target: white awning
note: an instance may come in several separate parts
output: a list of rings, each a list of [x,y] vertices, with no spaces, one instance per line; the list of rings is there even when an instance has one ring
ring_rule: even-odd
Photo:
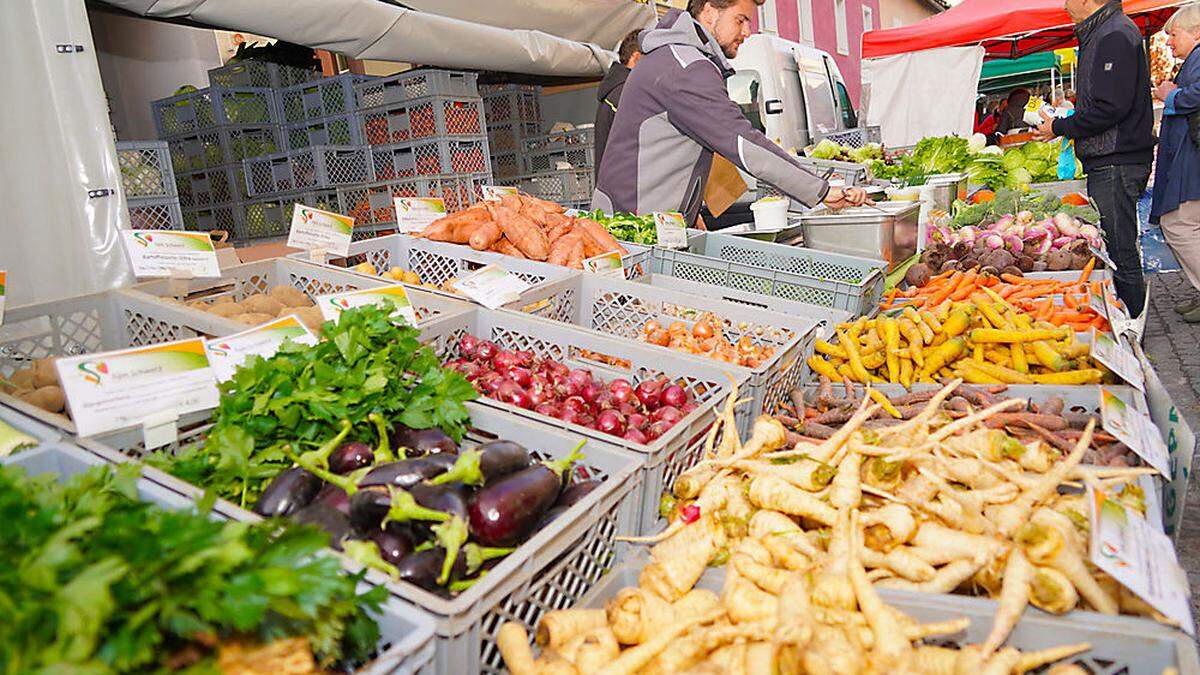
[[[625,7],[636,3],[614,0],[591,0],[578,5],[599,7],[598,15],[584,18],[566,2],[547,0],[514,0],[511,4],[523,9],[509,13],[509,2],[476,3],[465,0],[422,0],[414,4],[446,4],[449,9],[486,23],[408,9],[374,0],[104,0],[110,5],[152,19],[184,19],[211,27],[250,32],[362,59],[404,62],[450,68],[483,69],[539,75],[602,77],[616,55],[592,42],[578,41],[540,30],[492,25],[488,23],[529,21],[532,25],[575,36],[594,37],[615,44],[629,25],[645,25],[654,20],[652,10],[632,11]],[[535,8],[545,5],[559,8],[536,21],[531,18]],[[616,20],[611,28],[600,25],[606,16]],[[645,13],[645,21],[637,24],[635,20]]]
[[[609,49],[616,49],[622,39],[631,31],[652,27],[658,18],[650,5],[629,0],[492,0],[488,2],[477,0],[403,0],[403,4],[416,10],[500,28],[536,30],[574,41],[596,44]]]

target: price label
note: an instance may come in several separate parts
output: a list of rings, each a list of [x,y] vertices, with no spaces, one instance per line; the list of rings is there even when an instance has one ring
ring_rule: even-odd
[[[225,381],[232,378],[237,368],[244,364],[249,357],[257,355],[268,358],[276,353],[286,340],[291,340],[297,343],[311,346],[317,344],[317,339],[295,315],[289,315],[254,328],[222,338],[209,339],[205,344],[211,366],[218,381]]]
[[[0,269],[0,325],[3,325],[5,302],[7,280],[6,275],[6,271]]]
[[[563,215],[569,217],[584,217],[588,213],[579,209],[572,208],[564,209]]]
[[[657,238],[657,245],[664,248],[681,249],[687,247],[687,226],[682,214],[677,212],[654,212],[653,216]]]
[[[1092,255],[1104,263],[1110,269],[1115,270],[1116,266],[1105,250],[1099,249],[1089,245],[1089,249]]]
[[[1091,534],[1089,551],[1091,562],[1164,615],[1177,622],[1189,635],[1194,635],[1187,578],[1178,561],[1174,545],[1167,535],[1155,529],[1140,513],[1123,505],[1110,494],[1087,485],[1087,495],[1090,505]]]
[[[1167,481],[1172,480],[1168,450],[1157,429],[1146,413],[1134,408],[1110,390],[1101,387],[1101,417],[1103,429],[1130,448],[1149,465],[1165,477]]]
[[[442,198],[415,198],[395,197],[394,204],[397,216],[397,230],[403,233],[414,232],[422,230],[438,219],[446,216],[446,209]]]
[[[485,185],[481,187],[481,192],[484,200],[488,200],[499,201],[501,196],[508,195],[514,196],[518,194],[517,187],[504,186]]]
[[[295,203],[287,246],[304,250],[317,250],[344,257],[348,255],[355,220],[351,217]]]
[[[142,424],[153,419],[177,417],[184,414],[217,407],[219,396],[213,372],[201,337],[176,342],[59,359],[55,363],[73,420],[81,436],[88,436]]]
[[[135,277],[220,277],[220,270],[215,248],[208,233],[153,230],[124,230],[121,234]]]
[[[395,310],[391,316],[400,315],[410,326],[416,326],[417,322],[415,313],[405,289],[402,285],[391,285],[378,288],[357,290],[319,296],[316,299],[316,303],[325,319],[336,322],[342,311],[368,305],[382,305],[390,302]]]
[[[625,276],[619,251],[615,250],[589,258],[583,259],[583,267],[584,271],[598,274],[604,276],[624,279]]]
[[[1137,358],[1119,339],[1106,333],[1098,332],[1093,326],[1091,355],[1098,361],[1107,367],[1121,378],[1141,391],[1145,392],[1145,377]]]
[[[453,283],[454,288],[473,300],[491,309],[496,309],[519,299],[521,293],[531,286],[523,280],[507,270],[495,265],[488,265]]]

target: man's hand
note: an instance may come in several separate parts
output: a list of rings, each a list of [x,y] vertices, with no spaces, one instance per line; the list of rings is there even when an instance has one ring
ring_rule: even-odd
[[[1044,122],[1038,125],[1033,133],[1035,140],[1043,142],[1052,140],[1056,135],[1053,130],[1053,126],[1054,118],[1049,115],[1043,110],[1038,111]]]
[[[860,188],[848,187],[849,188],[831,187],[828,192],[824,200],[824,204],[829,208],[835,210],[848,207],[854,207],[861,206],[866,203],[868,197],[866,191]]]
[[[1164,81],[1154,88],[1153,93],[1155,99],[1161,102],[1165,102],[1170,92],[1178,88],[1176,84],[1171,80]]]

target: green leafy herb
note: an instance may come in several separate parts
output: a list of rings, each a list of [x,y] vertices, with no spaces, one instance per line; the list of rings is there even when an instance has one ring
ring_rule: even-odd
[[[585,214],[586,217],[603,225],[617,240],[627,242],[646,245],[657,245],[657,232],[653,215],[637,215],[625,213],[606,214],[598,210]]]

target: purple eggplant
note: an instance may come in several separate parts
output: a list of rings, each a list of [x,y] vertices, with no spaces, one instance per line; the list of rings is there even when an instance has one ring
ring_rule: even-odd
[[[449,514],[420,506],[409,492],[388,486],[375,486],[358,490],[350,499],[350,520],[355,527],[365,532],[385,526],[391,522],[427,521],[444,522],[450,518]]]
[[[569,507],[580,501],[589,494],[601,485],[601,480],[591,480],[581,481],[568,486],[559,496],[555,506]]]
[[[350,497],[344,489],[335,485],[329,484],[325,484],[312,502],[315,504],[320,504],[331,507],[346,515],[350,514]]]
[[[479,490],[470,503],[470,532],[476,542],[488,546],[514,546],[524,540],[537,525],[545,514],[556,502],[562,490],[562,482],[574,461],[583,456],[579,451],[585,442],[581,441],[570,455],[560,460],[542,462],[502,478]]]
[[[374,464],[374,451],[368,444],[358,441],[351,441],[341,445],[332,453],[328,459],[329,470],[337,474],[348,474],[354,471]]]
[[[333,507],[318,502],[314,503],[296,512],[292,517],[296,522],[317,526],[329,534],[331,538],[330,545],[341,551],[343,541],[352,535],[353,529],[347,516]]]
[[[294,467],[284,471],[273,479],[261,495],[254,507],[254,512],[265,517],[277,517],[288,516],[311,503],[321,489],[322,481],[314,475],[301,467]]]
[[[378,528],[374,529],[366,537],[375,544],[379,550],[380,556],[387,562],[394,565],[398,564],[406,557],[412,554],[414,549],[411,535],[403,525],[397,523],[393,523],[382,529]]]
[[[468,505],[472,491],[468,486],[458,482],[441,485],[433,485],[426,483],[418,483],[411,488],[410,492],[418,505],[457,516],[465,522],[469,520]]]
[[[435,428],[425,429],[413,429],[402,424],[397,424],[390,434],[390,440],[391,444],[401,456],[414,457],[443,453],[453,455],[458,454],[458,446],[455,441],[439,429]]]
[[[496,548],[482,547],[475,544],[466,544],[460,551],[453,565],[448,579],[439,585],[439,578],[445,566],[446,550],[440,547],[434,547],[415,552],[397,564],[401,579],[417,585],[428,590],[439,591],[448,583],[474,576],[481,570],[513,552],[514,548]]]
[[[543,529],[569,510],[569,506],[555,505],[544,513],[534,530],[539,531]]]
[[[368,473],[360,483],[361,487],[390,485],[404,489],[408,489],[420,482],[437,476],[447,471],[455,462],[454,455],[436,454],[425,457],[404,460],[376,466]]]
[[[486,443],[473,450],[461,453],[452,468],[430,481],[433,485],[458,481],[474,486],[483,485],[530,466],[531,460],[528,450],[516,442],[499,440]]]
[[[400,579],[428,590],[435,591],[439,590],[437,581],[444,563],[445,555],[443,550],[435,548],[414,552],[396,564],[397,569]]]

